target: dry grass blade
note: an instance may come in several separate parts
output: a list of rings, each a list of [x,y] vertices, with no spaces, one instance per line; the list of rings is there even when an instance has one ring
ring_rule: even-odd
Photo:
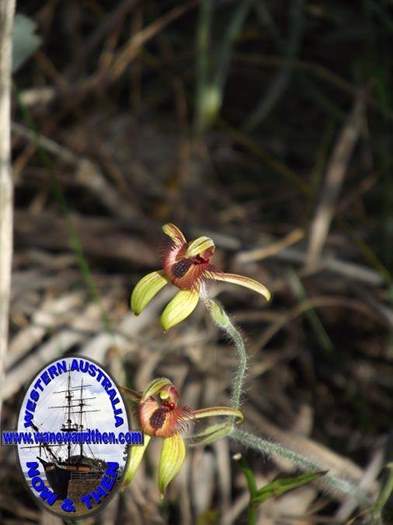
[[[314,308],[331,307],[341,307],[350,309],[367,316],[369,316],[380,323],[384,323],[384,319],[378,318],[374,312],[360,302],[355,300],[351,300],[340,297],[328,296],[330,297],[314,297],[304,301],[279,318],[276,322],[272,323],[265,331],[257,341],[255,347],[264,348],[271,339],[284,327],[299,316]]]
[[[89,159],[79,156],[69,149],[57,143],[51,139],[41,134],[38,134],[22,125],[14,122],[12,124],[12,131],[30,142],[36,148],[42,147],[46,152],[53,154],[63,162],[69,164],[76,168],[76,181],[88,190],[110,211],[116,216],[125,220],[130,220],[136,217],[132,209],[125,200],[107,181],[97,164],[93,163]]]
[[[180,17],[190,9],[196,6],[199,0],[193,0],[185,5],[175,7],[175,8],[158,19],[138,33],[132,38],[129,41],[121,51],[113,63],[111,70],[111,80],[114,81],[118,79],[123,73],[129,64],[138,54],[142,46],[166,27],[170,23]]]
[[[367,491],[371,486],[375,484],[376,480],[380,473],[383,466],[383,450],[378,448],[374,453],[371,459],[364,472],[362,479],[360,480],[359,487]],[[341,524],[347,521],[356,507],[356,502],[352,498],[348,498],[347,501],[344,501],[336,513],[335,517]]]
[[[364,470],[350,459],[333,451],[322,444],[304,436],[280,428],[268,420],[252,407],[245,409],[246,417],[250,423],[256,426],[260,434],[265,435],[279,443],[303,454],[317,462],[319,464],[340,476],[354,480],[358,482],[364,477]],[[376,491],[377,485],[374,481],[367,487],[372,491]],[[337,492],[335,495],[339,500],[343,499],[343,495]],[[280,458],[275,460],[286,464],[290,463]],[[256,394],[250,393],[250,398],[255,398]]]
[[[28,356],[21,364],[10,371],[7,371],[7,375],[2,390],[2,399],[7,399],[18,391],[30,378],[32,374],[36,373],[49,362],[59,357],[73,346],[82,342],[85,338],[83,335],[73,330],[64,329],[53,337],[46,343],[41,346],[36,352]]]
[[[156,262],[155,252],[145,243],[132,238],[129,234],[119,232],[116,221],[104,218],[88,218],[73,214],[70,219],[79,235],[87,255],[99,257],[129,261],[142,262],[153,266]],[[15,221],[16,239],[23,244],[52,249],[64,249],[67,245],[67,227],[60,215],[44,212],[33,218],[26,212],[16,212]],[[51,224],[51,230],[47,233],[47,224]],[[105,244],[101,240],[105,238]]]
[[[10,100],[11,78],[11,56],[12,32],[15,4],[15,0],[5,0],[0,3],[0,384],[3,384],[4,370],[4,365],[8,341],[9,308],[11,277],[12,243],[13,217],[13,187],[10,162]],[[0,403],[0,414],[1,412],[1,401]]]
[[[88,56],[99,44],[102,39],[116,27],[127,14],[130,11],[137,6],[140,0],[124,0],[118,4],[110,16],[106,17],[104,21],[96,30],[80,51],[79,55],[72,65],[66,73],[67,77],[72,78],[77,73],[84,61]]]
[[[272,243],[265,247],[242,252],[235,258],[239,263],[243,263],[255,261],[259,261],[268,257],[276,255],[284,249],[295,244],[300,241],[304,237],[304,233],[302,229],[298,228],[291,232],[281,240]]]
[[[53,331],[68,318],[73,318],[75,308],[81,305],[83,296],[78,292],[69,294],[65,294],[58,298],[44,301],[42,305],[34,311],[30,322],[27,326],[23,328],[10,340],[9,349],[6,360],[6,368],[9,369],[20,359],[33,349],[36,344],[44,337],[46,333]]]
[[[358,281],[377,288],[383,284],[383,278],[379,273],[368,267],[355,263],[344,261],[337,258],[329,257],[324,257],[320,264],[320,268],[338,275],[345,279]],[[274,254],[275,257],[280,260],[292,263],[301,264],[305,263],[307,256],[308,255],[301,250],[293,247],[288,247]]]
[[[349,162],[356,143],[361,131],[365,106],[365,91],[361,90],[358,94],[351,112],[338,138],[329,163],[327,167],[325,179],[320,202],[316,210],[311,226],[309,246],[307,255],[306,266],[309,271],[313,271],[318,265],[321,254],[326,241],[330,225],[332,220],[337,199],[342,186]]]

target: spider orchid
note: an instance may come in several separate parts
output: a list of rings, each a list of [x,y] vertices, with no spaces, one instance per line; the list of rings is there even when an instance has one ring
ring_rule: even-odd
[[[133,290],[131,297],[131,309],[138,316],[160,290],[170,282],[180,289],[175,296],[167,305],[161,315],[161,323],[164,330],[168,330],[188,317],[194,310],[204,289],[204,284],[207,280],[222,281],[240,285],[261,294],[268,302],[271,296],[269,290],[262,284],[250,278],[236,274],[220,272],[209,262],[215,251],[215,246],[213,240],[206,236],[202,236],[190,242],[187,241],[181,230],[171,223],[163,225],[163,232],[169,237],[162,256],[163,269],[149,273],[138,282]]]
[[[178,391],[170,380],[166,378],[157,378],[150,383],[142,394],[122,386],[121,390],[128,402],[132,404],[141,429],[144,434],[144,444],[140,446],[132,446],[128,461],[124,481],[125,485],[131,482],[134,477],[141,462],[146,449],[152,437],[163,438],[163,443],[160,456],[158,472],[158,484],[161,497],[164,496],[166,488],[179,471],[184,461],[186,454],[185,443],[181,433],[185,431],[191,423],[199,419],[215,416],[227,416],[239,424],[243,421],[243,415],[239,409],[228,407],[214,407],[196,410],[181,405]],[[214,440],[227,434],[227,432],[219,434],[216,428],[230,428],[226,423],[226,427],[217,425],[213,426],[210,434]],[[205,432],[201,435],[205,440],[200,442],[208,442],[209,432]]]

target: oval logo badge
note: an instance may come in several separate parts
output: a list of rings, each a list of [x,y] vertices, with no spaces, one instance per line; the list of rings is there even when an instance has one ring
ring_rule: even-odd
[[[22,472],[33,495],[48,509],[64,518],[75,518],[84,517],[98,510],[109,501],[121,484],[129,446],[143,444],[143,434],[129,430],[127,410],[118,388],[112,378],[97,363],[83,357],[68,357],[54,361],[41,370],[33,379],[24,398],[19,414],[17,431],[18,437],[18,454]]]

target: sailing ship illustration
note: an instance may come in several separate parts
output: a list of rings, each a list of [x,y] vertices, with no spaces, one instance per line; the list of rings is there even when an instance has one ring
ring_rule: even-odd
[[[73,497],[81,495],[98,484],[106,468],[106,461],[95,457],[89,444],[78,443],[74,445],[71,441],[63,445],[56,445],[42,444],[38,445],[39,451],[37,458],[43,466],[48,483],[59,498],[64,499],[70,496],[71,491]],[[80,384],[73,386],[71,379],[71,370],[67,375],[67,389],[54,392],[56,394],[64,394],[65,404],[47,407],[51,409],[65,409],[65,418],[59,430],[63,433],[81,432],[86,430],[84,415],[89,412],[100,412],[86,402],[96,397],[85,397],[85,389],[91,385],[84,385],[82,379]],[[33,422],[32,427],[38,433],[39,429]],[[64,456],[64,448],[66,448]]]

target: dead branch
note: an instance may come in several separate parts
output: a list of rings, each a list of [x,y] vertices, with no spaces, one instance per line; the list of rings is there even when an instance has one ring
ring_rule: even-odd
[[[323,188],[321,201],[316,210],[314,220],[312,221],[311,228],[309,245],[306,264],[307,269],[311,271],[318,265],[323,248],[325,244],[337,199],[342,186],[351,156],[361,131],[365,106],[365,91],[360,91],[355,101],[354,106],[338,138],[326,171],[326,177]]]
[[[0,385],[3,385],[4,373],[4,364],[8,341],[9,307],[11,276],[12,246],[13,212],[13,188],[10,161],[10,107],[12,30],[15,7],[15,0],[3,0],[0,4]]]

